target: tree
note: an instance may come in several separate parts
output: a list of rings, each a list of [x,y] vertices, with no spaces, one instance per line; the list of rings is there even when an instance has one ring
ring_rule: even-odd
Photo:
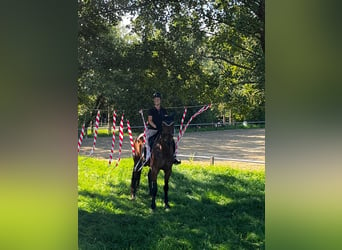
[[[167,80],[178,84],[179,96],[184,95],[190,97],[186,99],[216,102],[221,102],[231,105],[236,105],[236,112],[242,112],[242,106],[249,105],[246,98],[241,97],[241,89],[250,88],[254,89],[249,93],[262,92],[258,95],[262,100],[264,89],[264,53],[265,49],[264,26],[264,1],[204,1],[199,0],[195,1],[155,1],[143,6],[137,13],[139,14],[134,25],[134,31],[140,35],[144,42],[151,45],[151,41],[164,45],[161,51],[167,51],[171,48],[171,53],[162,55],[164,59],[170,59],[167,63],[170,74]],[[264,101],[257,100],[256,105],[264,105]],[[215,87],[221,91],[213,95]],[[160,79],[160,73],[155,75]]]
[[[123,110],[131,115],[132,125],[136,121],[141,123],[137,110],[151,106],[151,94],[155,91],[161,91],[164,96],[163,105],[170,106],[198,105],[202,103],[210,103],[220,104],[215,112],[219,114],[228,109],[232,111],[235,119],[262,119],[264,115],[264,54],[265,50],[264,25],[264,0],[252,1],[248,0],[232,1],[212,0],[206,1],[202,0],[140,1],[79,1],[80,30],[79,35],[79,53],[80,67],[78,83],[80,111],[107,105]],[[132,19],[130,34],[124,34],[117,24],[123,14],[130,14]]]

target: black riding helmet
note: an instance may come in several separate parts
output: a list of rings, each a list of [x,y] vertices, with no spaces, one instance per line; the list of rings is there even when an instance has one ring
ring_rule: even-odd
[[[159,92],[155,92],[153,95],[153,98],[157,98],[155,97],[161,98],[161,94]]]

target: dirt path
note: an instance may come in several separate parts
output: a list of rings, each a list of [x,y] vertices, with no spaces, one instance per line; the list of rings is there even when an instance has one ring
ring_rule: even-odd
[[[185,133],[179,144],[179,148],[178,152],[180,156],[178,158],[182,160],[189,160],[190,156],[210,156],[232,159],[238,159],[256,161],[265,161],[265,129],[237,129],[235,130],[216,131],[204,132],[193,132]],[[97,139],[96,148],[93,154],[93,157],[105,159],[109,159],[109,154],[111,149],[112,137],[98,137]],[[93,142],[93,137],[85,138],[81,147],[80,155],[88,155],[90,154]],[[121,157],[131,157],[131,149],[128,136],[125,136],[123,142],[122,153]],[[113,159],[118,158],[118,137],[116,137],[115,150],[113,155]],[[209,161],[209,159],[200,159],[195,157],[194,160]]]
[[[186,155],[214,156],[215,157],[229,158],[246,160],[265,161],[265,129],[242,129],[240,130],[234,130],[216,131],[197,133],[190,133],[182,138],[179,145],[179,154]]]

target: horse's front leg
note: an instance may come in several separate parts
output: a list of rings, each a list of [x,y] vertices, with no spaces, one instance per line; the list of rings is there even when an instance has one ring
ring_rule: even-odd
[[[164,208],[170,208],[168,201],[168,191],[169,187],[168,185],[169,179],[171,175],[172,171],[171,167],[170,169],[163,171],[165,172],[164,177]]]
[[[152,176],[151,178],[152,173],[151,168],[149,168],[148,177],[148,181],[149,191],[149,195],[152,196]]]
[[[150,186],[150,191],[152,198],[151,208],[154,210],[156,207],[156,203],[155,201],[157,193],[157,176],[159,171],[160,170],[152,167],[151,166],[151,170],[149,175],[150,179],[150,183],[151,187]]]

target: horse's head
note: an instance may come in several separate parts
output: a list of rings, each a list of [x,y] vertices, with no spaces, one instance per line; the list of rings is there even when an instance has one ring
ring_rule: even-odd
[[[174,125],[173,116],[167,116],[163,118],[162,127],[162,137],[172,137],[173,139],[174,129]]]

